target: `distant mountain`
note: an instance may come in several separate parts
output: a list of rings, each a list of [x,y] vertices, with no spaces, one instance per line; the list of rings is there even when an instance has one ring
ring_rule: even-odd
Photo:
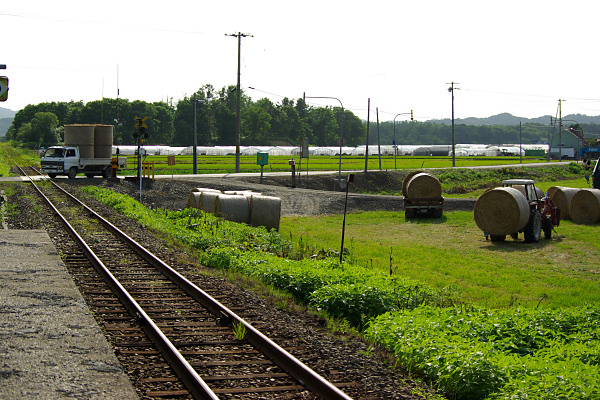
[[[478,125],[517,125],[520,123],[535,123],[545,125],[550,125],[551,117],[550,115],[534,118],[526,118],[513,116],[512,114],[506,113],[503,113],[485,118],[475,118],[475,117],[460,119],[455,119],[455,124]],[[579,114],[571,114],[561,117],[570,124],[573,121],[583,124],[600,124],[600,116],[590,116]],[[443,119],[439,120],[431,120],[430,122],[450,125],[452,123],[451,119]]]
[[[12,116],[11,118],[0,118],[0,138],[5,136],[7,132],[13,121],[13,120]]]
[[[16,114],[17,112],[12,110],[0,107],[0,118],[13,118]]]
[[[5,136],[5,135],[12,123],[16,112],[12,110],[0,107],[0,138]]]

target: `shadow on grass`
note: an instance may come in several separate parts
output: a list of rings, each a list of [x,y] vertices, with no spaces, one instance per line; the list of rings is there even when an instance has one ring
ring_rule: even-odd
[[[501,241],[493,242],[490,240],[487,241],[489,245],[481,248],[482,250],[508,252],[527,252],[533,250],[543,249],[556,243],[560,243],[565,236],[559,235],[555,235],[550,239],[545,239],[542,237],[539,242],[535,243],[531,242],[525,242],[522,235],[516,241],[509,236],[508,235],[505,241]]]
[[[405,222],[407,223],[424,224],[442,224],[446,222],[448,218],[444,215],[442,215],[442,216],[438,218],[434,218],[430,216],[416,216],[412,218],[408,218],[408,220],[405,216]]]

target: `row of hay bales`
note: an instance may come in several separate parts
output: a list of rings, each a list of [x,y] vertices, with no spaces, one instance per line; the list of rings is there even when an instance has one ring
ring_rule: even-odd
[[[486,191],[477,201],[474,208],[474,218],[477,226],[485,232],[494,235],[506,235],[521,231],[528,222],[530,215],[530,207],[525,195],[524,187],[516,186],[512,187],[499,187]],[[570,219],[577,223],[591,224],[600,221],[600,189],[583,189],[555,186],[548,189],[548,194],[552,199],[555,207],[559,209],[561,219]],[[543,197],[543,192],[536,187],[538,198]]]
[[[555,186],[548,189],[548,194],[553,200],[555,206],[561,210],[561,219],[570,219],[574,222],[588,224],[600,222],[600,190],[596,189],[584,189]]]
[[[248,224],[254,226],[264,226],[269,230],[273,229],[279,230],[280,219],[281,215],[281,198],[269,196],[264,196],[260,193],[249,191],[228,191],[222,192],[219,190],[207,188],[194,188],[188,196],[187,207],[199,209],[205,212],[214,214],[227,220],[235,222]]]

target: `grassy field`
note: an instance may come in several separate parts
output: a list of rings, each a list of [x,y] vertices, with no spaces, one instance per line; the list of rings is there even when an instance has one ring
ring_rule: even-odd
[[[503,243],[487,242],[473,219],[473,214],[468,212],[448,212],[441,219],[405,220],[403,212],[366,212],[350,214],[346,216],[345,246],[350,251],[353,263],[389,273],[410,277],[438,289],[450,286],[467,301],[478,305],[495,308],[514,306],[560,308],[600,302],[600,268],[597,261],[600,254],[599,225],[579,225],[563,220],[551,239],[532,244],[509,239]],[[296,243],[300,240],[316,249],[322,247],[339,250],[341,243],[342,216],[315,217],[283,217],[279,230],[284,237],[291,237]]]
[[[452,157],[425,157],[407,156],[397,157],[395,162],[393,156],[383,156],[381,160],[381,169],[386,170],[399,169],[444,168],[452,167]],[[149,156],[144,159],[144,162],[154,163],[155,174],[191,174],[193,169],[193,156],[175,156],[175,166],[169,166],[167,156]],[[227,156],[197,156],[197,165],[199,173],[231,173],[235,171],[235,156],[229,155]],[[456,167],[464,167],[509,164],[516,164],[520,163],[519,157],[457,157],[455,161]],[[290,171],[289,160],[294,157],[297,169],[307,170],[307,160],[296,156],[269,156],[269,165],[264,166],[264,172]],[[340,156],[313,156],[308,159],[308,169],[312,171],[339,171],[340,163]],[[342,156],[341,163],[342,170],[365,170],[365,156]],[[261,172],[255,156],[240,156],[240,172]],[[129,170],[120,172],[127,175],[136,169],[137,162],[137,156],[126,156]],[[368,170],[379,170],[379,158],[371,155],[368,159]],[[538,158],[529,157],[523,159],[523,163],[532,163],[545,161]]]

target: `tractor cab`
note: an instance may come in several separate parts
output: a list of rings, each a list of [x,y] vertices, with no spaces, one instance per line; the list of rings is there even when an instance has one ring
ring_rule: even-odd
[[[537,202],[542,200],[537,191],[536,192],[535,182],[530,179],[511,179],[502,181],[502,187],[512,187],[519,190],[526,198],[528,202]]]

